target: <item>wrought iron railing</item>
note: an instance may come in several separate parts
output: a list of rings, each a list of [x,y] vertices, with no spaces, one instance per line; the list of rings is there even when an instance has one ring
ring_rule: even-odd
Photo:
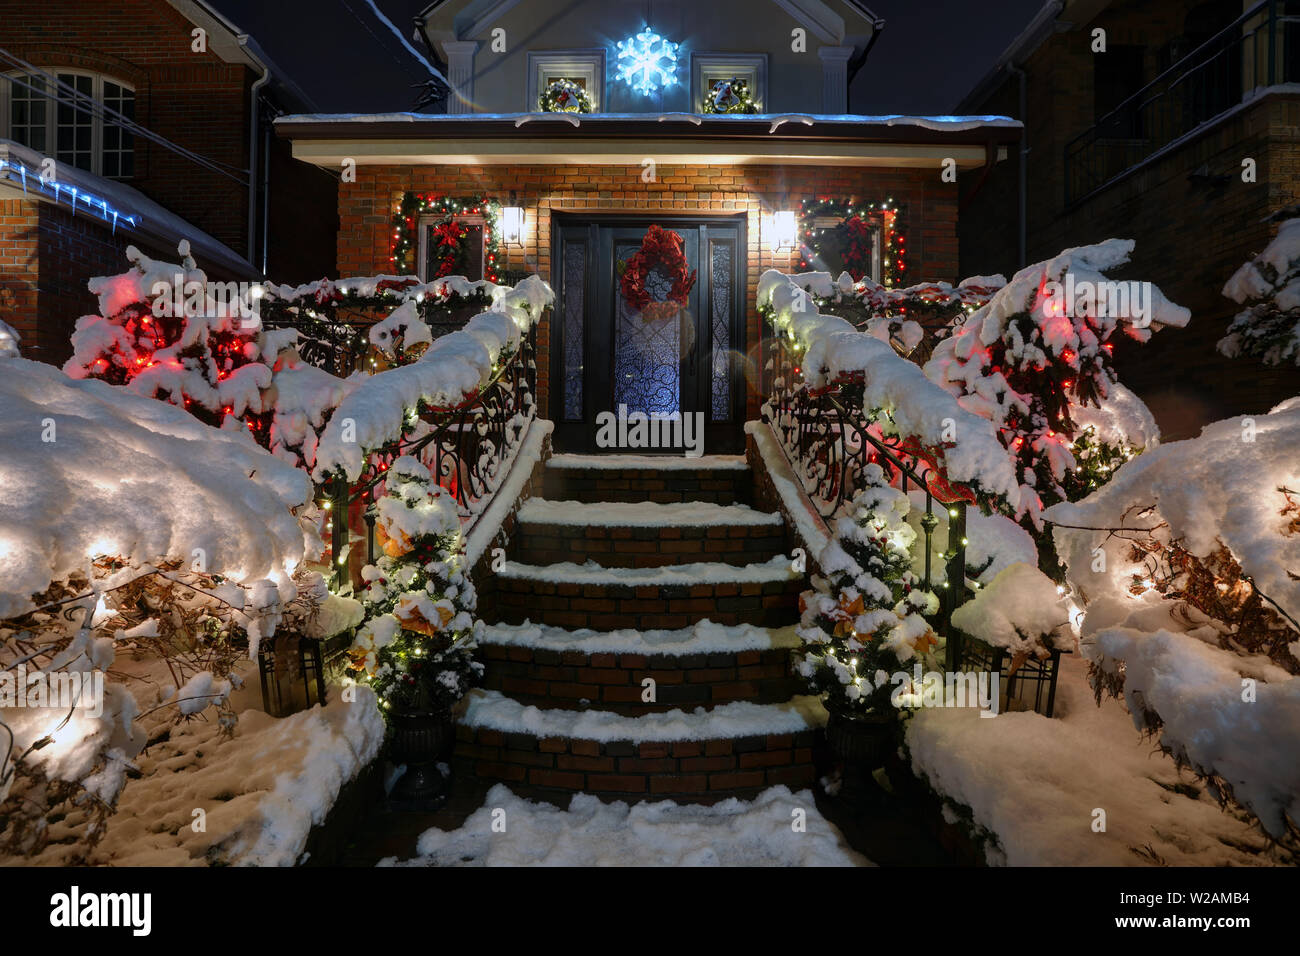
[[[1300,3],[1283,0],[1262,0],[1226,28],[1196,48],[1065,146],[1065,202],[1070,205],[1098,190],[1197,127],[1237,106],[1255,88],[1300,81]]]
[[[382,490],[388,467],[400,456],[417,457],[430,471],[437,482],[454,496],[465,532],[471,529],[507,472],[529,424],[536,415],[536,323],[532,325],[512,354],[502,356],[492,378],[471,397],[454,406],[427,409],[405,429],[401,439],[371,454],[360,477],[355,481],[336,476],[318,491],[328,499],[331,516],[330,540],[336,591],[348,580],[350,564],[350,541],[364,520],[367,564],[375,561],[374,513],[372,507]]]
[[[799,357],[768,324],[767,329],[767,398],[763,416],[773,427],[788,461],[811,501],[828,523],[844,511],[864,485],[863,473],[871,463],[880,466],[905,494],[914,489],[924,493],[924,510],[919,519],[925,542],[923,587],[938,594],[940,606],[935,625],[939,634],[949,638],[951,613],[967,598],[966,557],[966,508],[976,497],[965,488],[951,485],[939,464],[914,438],[889,434],[883,413],[863,408],[863,380],[859,378],[814,389],[803,380]],[[935,589],[932,562],[934,552],[933,537],[939,523],[935,504],[947,510],[947,546],[942,555],[945,568],[944,581]],[[948,640],[949,666],[953,667],[956,642]]]

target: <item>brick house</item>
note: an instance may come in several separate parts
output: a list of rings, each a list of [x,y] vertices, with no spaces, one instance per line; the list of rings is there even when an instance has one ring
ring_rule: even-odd
[[[558,450],[593,451],[594,416],[622,405],[649,413],[707,412],[707,452],[738,451],[743,421],[757,416],[760,321],[755,308],[756,282],[765,269],[797,270],[801,260],[795,225],[803,202],[838,200],[839,217],[847,204],[871,210],[872,276],[892,283],[958,278],[958,187],[941,174],[945,158],[968,172],[996,163],[1019,138],[1017,123],[994,117],[915,119],[848,114],[848,84],[873,43],[881,22],[858,3],[785,0],[776,2],[654,3],[649,22],[642,7],[592,2],[571,4],[562,19],[543,16],[542,4],[454,2],[433,3],[415,23],[454,88],[444,115],[286,116],[275,124],[298,158],[345,174],[339,188],[338,270],[342,276],[411,271],[430,278],[432,237],[448,207],[426,216],[422,198],[465,205],[463,221],[483,234],[481,206],[499,207],[516,217],[474,256],[471,277],[539,272],[560,297],[541,344],[541,415],[553,420]],[[636,321],[619,292],[619,264],[628,261],[653,223],[680,234],[688,265],[699,274],[681,323],[660,328]],[[643,84],[644,69],[628,79],[621,66],[635,58],[643,30],[677,46]],[[583,115],[539,111],[539,98],[558,80],[581,87],[592,108]],[[720,83],[742,82],[755,107],[752,115],[716,115],[708,108]]]
[[[244,32],[199,0],[124,0],[97,7],[92,18],[77,0],[57,0],[37,5],[0,0],[0,211],[0,317],[21,333],[24,355],[58,364],[69,355],[68,337],[77,317],[96,308],[85,286],[87,278],[122,271],[126,246],[134,244],[150,255],[175,261],[178,240],[188,237],[199,265],[215,278],[244,280],[269,274],[286,281],[305,281],[333,272],[334,178],[292,159],[286,146],[269,134],[271,119],[280,112],[311,108],[310,102]]]
[[[1244,261],[1267,245],[1274,227],[1263,220],[1300,196],[1300,3],[1233,0],[1070,0],[1048,3],[956,109],[1004,113],[1024,121],[1026,157],[1018,151],[995,169],[978,196],[971,196],[959,227],[961,272],[968,274],[1046,259],[1061,249],[1117,236],[1137,241],[1129,277],[1150,280],[1194,314],[1188,327],[1140,346],[1124,342],[1115,353],[1121,378],[1149,403],[1167,437],[1190,437],[1206,422],[1237,414],[1262,412],[1298,391],[1295,370],[1270,368],[1249,358],[1225,359],[1214,348],[1238,306],[1220,294],[1224,283]],[[1105,52],[1093,52],[1099,30],[1104,31]]]

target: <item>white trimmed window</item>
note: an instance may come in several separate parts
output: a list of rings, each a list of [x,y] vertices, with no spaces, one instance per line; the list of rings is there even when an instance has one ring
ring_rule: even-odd
[[[583,89],[591,99],[593,112],[602,111],[604,77],[605,73],[605,51],[597,49],[588,50],[529,52],[528,57],[529,87],[524,112],[536,112],[541,93],[557,80],[566,79],[575,83]]]
[[[691,56],[692,87],[691,94],[694,110],[702,112],[705,97],[717,81],[739,79],[746,82],[751,96],[760,111],[766,111],[767,55],[694,52]]]
[[[134,136],[101,114],[99,104],[132,120],[135,113],[135,91],[130,85],[102,75],[80,71],[55,71],[58,87],[41,75],[8,74],[0,88],[0,137],[10,139],[63,163],[110,178],[127,179],[134,175]]]

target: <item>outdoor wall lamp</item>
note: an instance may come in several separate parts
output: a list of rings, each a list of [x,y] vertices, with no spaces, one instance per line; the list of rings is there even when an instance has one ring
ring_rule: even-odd
[[[772,244],[774,252],[780,253],[795,250],[797,243],[797,237],[796,216],[794,211],[778,211],[773,214],[773,235]]]
[[[524,208],[513,204],[518,200],[513,192],[511,198],[511,205],[503,207],[501,211],[502,240],[506,246],[524,246],[523,240],[525,217]]]

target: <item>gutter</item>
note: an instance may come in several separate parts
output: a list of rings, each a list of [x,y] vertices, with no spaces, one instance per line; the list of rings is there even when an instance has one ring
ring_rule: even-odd
[[[239,44],[251,58],[255,60],[262,70],[262,75],[251,85],[250,92],[249,163],[248,226],[248,251],[246,257],[250,263],[255,261],[256,246],[257,190],[259,171],[263,180],[263,188],[266,188],[267,169],[259,169],[258,158],[259,136],[259,111],[261,90],[271,80],[271,72],[269,66],[259,59],[249,46],[250,35],[241,33],[237,38]]]
[[[848,82],[850,86],[864,65],[886,23],[885,19],[877,18],[872,22],[872,34],[866,46],[861,54],[850,61],[848,67]]]

